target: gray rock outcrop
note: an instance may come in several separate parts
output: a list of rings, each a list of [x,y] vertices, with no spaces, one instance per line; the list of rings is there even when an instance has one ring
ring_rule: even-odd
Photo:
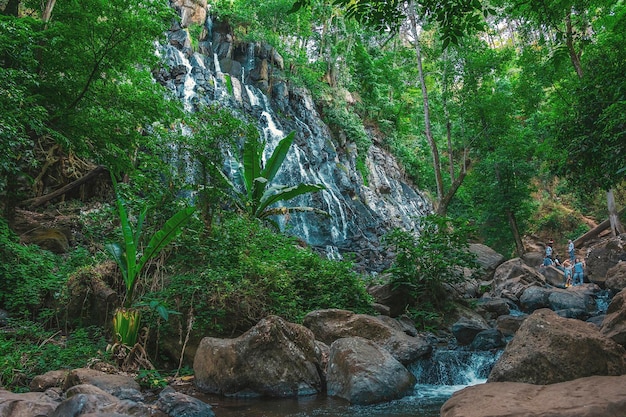
[[[592,324],[573,319],[562,318],[551,310],[542,309],[534,312],[524,321],[512,340],[510,341],[489,375],[488,382],[521,382],[535,384],[551,384],[594,375],[612,376],[626,374],[625,348],[605,336]]]
[[[259,396],[284,397],[322,393],[322,351],[316,343],[313,333],[306,327],[288,322],[277,316],[268,316],[247,332],[235,339],[225,339],[206,337],[202,339],[196,353],[193,366],[197,388],[204,392],[232,396]]]
[[[605,287],[609,289],[615,293],[617,293],[626,288],[626,261],[621,261],[623,262],[619,262],[608,270],[606,274]]]
[[[607,272],[621,261],[626,261],[626,235],[621,235],[617,237],[602,240],[589,248],[586,260],[586,269],[585,274],[589,281],[597,284],[603,287],[607,276]]]
[[[527,288],[533,286],[543,286],[547,283],[544,276],[540,274],[537,270],[529,266],[519,258],[515,258],[501,264],[495,271],[492,286],[491,297],[498,297],[508,299],[518,304],[522,295]]]
[[[327,389],[328,395],[343,398],[354,404],[372,404],[400,398],[412,390],[415,383],[415,377],[399,362],[388,352],[372,341],[359,337],[350,337],[336,340],[330,347],[330,353],[327,376]]]
[[[442,406],[440,417],[545,417],[549,416],[568,417],[622,417],[626,415],[626,392],[624,388],[626,381],[626,376],[594,376],[548,385],[539,385],[511,382],[503,382],[474,385],[457,392]]]
[[[361,314],[356,314],[346,310],[332,309],[314,311],[306,315],[303,321],[303,325],[310,329],[318,340],[330,346],[336,340],[341,338],[357,336],[373,341],[388,351],[402,364],[408,364],[431,352],[431,346],[427,339],[419,335],[415,336],[410,336],[405,332],[394,326],[389,325],[385,321],[373,316]]]
[[[605,336],[610,338],[617,343],[626,348],[626,291],[622,290],[612,298],[601,326],[601,333]]]

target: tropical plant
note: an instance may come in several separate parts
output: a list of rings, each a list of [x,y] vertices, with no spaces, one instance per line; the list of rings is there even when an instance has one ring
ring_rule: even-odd
[[[240,210],[253,217],[269,221],[269,216],[298,212],[311,212],[328,215],[325,211],[311,207],[269,207],[276,203],[289,200],[301,195],[326,189],[322,184],[316,184],[300,183],[294,186],[277,184],[271,184],[283,163],[295,137],[295,132],[292,132],[280,141],[272,153],[265,166],[263,166],[263,152],[265,144],[252,137],[247,137],[244,143],[243,154],[243,164],[233,160],[234,176],[233,181],[224,176],[234,192],[234,202]],[[277,227],[275,222],[269,222]]]
[[[135,231],[131,225],[122,199],[117,190],[117,183],[112,175],[114,187],[116,191],[116,200],[123,238],[123,243],[109,243],[105,247],[120,269],[125,287],[125,295],[123,306],[116,310],[113,321],[114,334],[117,342],[129,346],[136,344],[141,316],[141,310],[133,305],[137,281],[143,268],[149,260],[156,256],[162,249],[178,236],[182,228],[191,217],[194,211],[193,207],[183,208],[166,221],[162,228],[153,235],[148,244],[139,256],[138,250],[147,208],[143,209],[138,219]],[[157,311],[167,320],[167,310],[163,308]]]

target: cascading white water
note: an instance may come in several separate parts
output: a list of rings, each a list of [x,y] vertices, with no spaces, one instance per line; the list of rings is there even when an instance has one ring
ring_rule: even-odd
[[[308,206],[326,211],[330,216],[326,217],[308,213],[295,213],[275,219],[284,231],[299,237],[311,245],[327,251],[328,256],[334,259],[340,257],[339,250],[362,253],[369,265],[365,267],[382,271],[384,263],[378,264],[379,237],[392,227],[416,228],[415,218],[430,212],[430,205],[424,196],[404,183],[400,169],[382,149],[373,146],[368,154],[366,163],[369,168],[369,186],[365,186],[356,166],[356,154],[351,143],[338,143],[333,138],[328,127],[322,122],[310,94],[272,76],[274,68],[269,68],[265,84],[253,81],[262,75],[255,71],[256,60],[268,59],[254,55],[266,51],[250,42],[237,57],[231,55],[235,49],[229,34],[213,33],[214,27],[209,15],[205,24],[208,35],[201,40],[201,48],[206,54],[183,52],[176,45],[192,43],[181,41],[181,30],[175,33],[176,42],[161,46],[162,56],[169,70],[169,77],[161,81],[174,91],[183,102],[185,110],[193,112],[200,106],[217,102],[248,119],[256,119],[261,137],[266,142],[265,159],[269,156],[279,141],[292,130],[296,130],[296,138],[274,183],[294,186],[299,183],[323,184],[327,190],[298,197],[283,204],[291,206]],[[259,88],[272,88],[272,100]]]

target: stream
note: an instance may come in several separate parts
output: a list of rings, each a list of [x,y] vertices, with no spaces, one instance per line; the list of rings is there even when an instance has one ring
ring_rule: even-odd
[[[437,350],[428,359],[420,360],[407,368],[416,376],[417,382],[411,394],[399,400],[373,405],[351,405],[345,400],[321,395],[282,399],[256,398],[232,398],[199,394],[193,395],[211,405],[216,417],[439,417],[439,411],[444,402],[455,392],[468,386],[485,382],[492,367],[502,352],[472,352],[456,350]]]

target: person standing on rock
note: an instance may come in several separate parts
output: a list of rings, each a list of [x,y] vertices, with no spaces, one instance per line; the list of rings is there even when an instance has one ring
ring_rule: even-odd
[[[562,265],[563,270],[564,274],[564,283],[566,288],[572,285],[572,270],[573,266],[571,265],[574,263],[569,260],[565,260]]]
[[[568,242],[568,251],[571,263],[574,263],[575,259],[575,247],[573,241],[570,239]]]
[[[581,285],[583,284],[584,276],[584,269],[585,265],[584,261],[577,258],[576,257],[573,267],[573,286]]]
[[[545,257],[551,259],[553,254],[553,241],[554,240],[550,239],[546,247],[545,251]]]

